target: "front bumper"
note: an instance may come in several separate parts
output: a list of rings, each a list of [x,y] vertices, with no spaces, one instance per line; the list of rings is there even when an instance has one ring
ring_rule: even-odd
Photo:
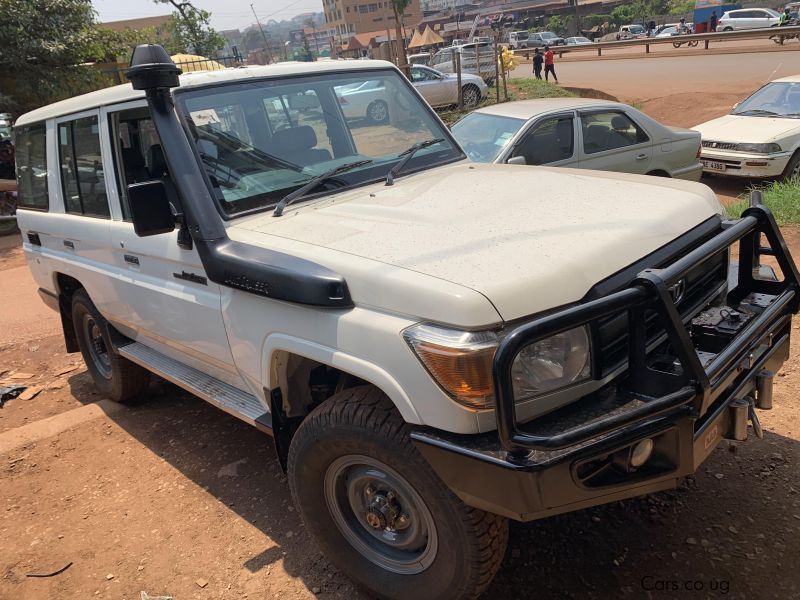
[[[791,316],[797,312],[800,295],[800,277],[771,214],[763,207],[749,208],[740,220],[726,222],[722,231],[666,268],[645,270],[625,289],[519,326],[503,338],[495,357],[494,368],[498,432],[467,436],[420,428],[411,434],[418,448],[446,484],[468,505],[525,521],[673,487],[680,478],[695,471],[725,436],[741,435],[741,420],[735,421],[742,399],[772,392],[764,382],[788,359]],[[628,370],[619,380],[592,397],[523,425],[517,419],[509,368],[520,349],[548,336],[624,310],[629,316]],[[740,265],[726,304],[735,308],[756,301],[760,308],[724,346],[711,353],[692,340],[669,292],[687,271],[739,242]],[[655,311],[663,322],[678,367],[666,373],[647,360],[644,337],[637,334],[645,311]],[[753,277],[762,256],[773,255],[783,276],[782,280]],[[642,464],[633,467],[631,457],[638,443],[652,444],[651,456]],[[765,236],[770,247],[761,245]]]
[[[782,175],[788,163],[792,156],[792,152],[784,152],[772,154],[754,154],[716,150],[704,146],[701,150],[701,160],[705,162],[703,169],[703,173],[736,177],[759,178],[777,177]],[[723,169],[711,168],[710,162],[724,167]]]

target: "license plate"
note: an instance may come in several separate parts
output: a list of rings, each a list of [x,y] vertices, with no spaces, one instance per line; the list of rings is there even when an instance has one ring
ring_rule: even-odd
[[[726,165],[723,163],[715,161],[711,161],[703,160],[702,163],[705,170],[720,172],[724,172],[726,169]]]

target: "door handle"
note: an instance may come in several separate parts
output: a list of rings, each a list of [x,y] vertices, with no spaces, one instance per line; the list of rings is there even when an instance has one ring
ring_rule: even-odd
[[[636,160],[643,160],[647,158],[649,156],[646,154],[640,154],[635,157]]]
[[[124,257],[124,261],[129,264],[135,266],[140,266],[140,262],[138,257],[131,255],[125,254]]]
[[[75,248],[75,246],[73,242],[69,240],[64,240],[63,243],[64,246],[69,249],[74,250]]]

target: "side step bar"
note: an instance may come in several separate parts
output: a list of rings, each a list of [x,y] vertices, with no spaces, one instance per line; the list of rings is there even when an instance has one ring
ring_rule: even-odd
[[[120,355],[208,402],[228,413],[254,426],[267,433],[272,434],[272,418],[256,397],[194,368],[166,356],[141,343],[133,342],[117,348]]]

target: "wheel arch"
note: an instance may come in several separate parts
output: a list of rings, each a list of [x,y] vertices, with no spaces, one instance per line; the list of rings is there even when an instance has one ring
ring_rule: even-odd
[[[666,170],[660,169],[654,169],[646,173],[646,175],[651,176],[670,178],[673,177]]]
[[[347,387],[347,377],[379,388],[390,399],[406,422],[420,425],[422,421],[412,402],[396,379],[382,368],[364,359],[306,340],[299,339],[283,334],[274,334],[267,339],[262,354],[262,381],[267,382],[271,391],[280,390],[284,412],[290,416],[304,416],[306,401],[311,398],[311,390],[302,386],[308,385],[302,379],[302,375],[319,366],[324,366],[340,374]],[[301,378],[296,377],[299,372]]]
[[[53,272],[53,278],[54,288],[57,292],[59,311],[67,353],[72,353],[79,352],[80,350],[72,318],[72,298],[75,292],[83,287],[80,281],[73,277],[60,272]]]

